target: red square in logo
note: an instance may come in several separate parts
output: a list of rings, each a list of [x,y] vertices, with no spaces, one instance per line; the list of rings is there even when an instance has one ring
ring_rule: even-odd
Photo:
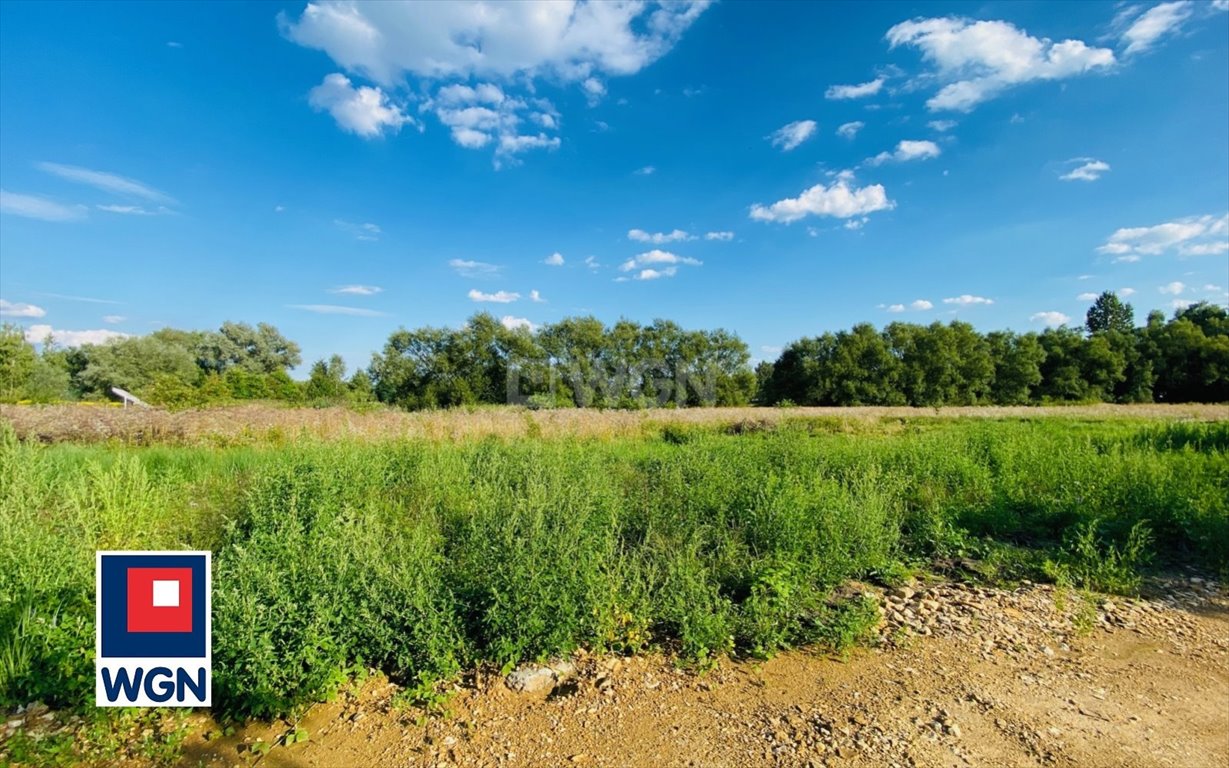
[[[192,568],[128,568],[127,573],[127,632],[192,632]]]

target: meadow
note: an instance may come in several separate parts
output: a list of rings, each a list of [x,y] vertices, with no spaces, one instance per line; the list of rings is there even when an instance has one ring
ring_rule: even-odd
[[[95,549],[210,549],[213,553],[215,707],[221,715],[268,718],[294,711],[374,668],[407,687],[407,696],[429,699],[434,684],[482,663],[504,667],[585,648],[599,652],[665,651],[700,669],[729,655],[762,657],[795,645],[841,649],[859,641],[877,620],[873,607],[844,586],[855,580],[892,585],[923,569],[990,581],[1051,580],[1093,590],[1131,592],[1146,572],[1186,563],[1224,574],[1229,568],[1229,420],[1158,418],[1116,411],[1114,417],[1030,412],[977,419],[879,413],[852,418],[760,410],[761,419],[639,420],[610,431],[544,430],[522,412],[508,412],[523,427],[513,432],[369,439],[262,432],[260,438],[42,443],[0,419],[0,701],[6,709],[35,700],[83,712],[92,708]]]

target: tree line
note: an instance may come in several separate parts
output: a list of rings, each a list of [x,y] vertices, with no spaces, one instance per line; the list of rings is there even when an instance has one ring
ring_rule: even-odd
[[[748,346],[729,330],[687,330],[665,319],[643,324],[623,319],[609,326],[592,317],[568,318],[535,330],[506,327],[490,313],[477,313],[459,328],[428,327],[396,330],[366,368],[348,374],[339,355],[313,363],[306,381],[295,381],[288,372],[302,362],[300,347],[268,324],[225,323],[216,331],[164,330],[98,344],[63,349],[50,339],[37,351],[16,326],[0,327],[0,401],[103,400],[116,385],[160,406],[187,407],[243,400],[272,400],[311,405],[380,403],[411,410],[513,402],[537,408],[568,407],[626,408],[747,405],[900,405],[927,406],[1069,402],[1229,402],[1229,312],[1206,302],[1175,311],[1171,318],[1156,310],[1137,328],[1131,306],[1107,291],[1089,308],[1083,328],[1059,327],[1037,333],[979,332],[966,322],[893,323],[880,330],[869,324],[792,342],[776,360],[751,367]]]

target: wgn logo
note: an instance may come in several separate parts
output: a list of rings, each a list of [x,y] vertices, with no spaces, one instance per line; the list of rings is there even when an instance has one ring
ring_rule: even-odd
[[[207,552],[98,552],[96,560],[96,698],[98,706],[161,706],[206,707],[211,705],[211,554]]]

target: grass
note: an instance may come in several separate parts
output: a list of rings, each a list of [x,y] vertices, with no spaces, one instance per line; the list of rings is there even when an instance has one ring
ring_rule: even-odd
[[[731,654],[762,657],[801,643],[839,650],[858,642],[877,621],[872,605],[833,597],[850,578],[894,583],[924,564],[958,557],[984,563],[988,578],[1049,578],[1080,588],[1131,592],[1145,568],[1187,561],[1225,572],[1229,563],[1229,423],[1038,417],[966,420],[894,416],[853,420],[827,417],[741,422],[642,423],[635,435],[477,437],[465,440],[303,441],[228,445],[30,444],[0,424],[0,706],[36,701],[89,711],[93,686],[93,554],[96,549],[208,549],[214,552],[214,699],[222,714],[274,718],[327,696],[355,674],[372,667],[417,692],[480,662],[507,665],[576,650],[632,653],[659,647],[699,667]]]

